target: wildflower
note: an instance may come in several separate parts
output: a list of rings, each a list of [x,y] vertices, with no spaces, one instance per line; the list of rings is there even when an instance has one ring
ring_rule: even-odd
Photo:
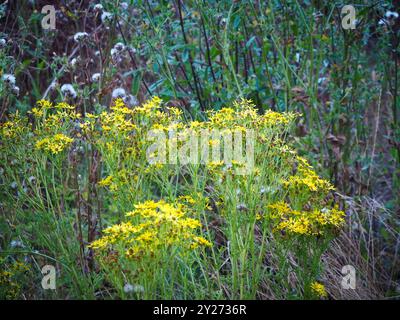
[[[15,87],[12,87],[12,91],[14,95],[19,96],[20,90],[21,89],[17,86],[13,86]]]
[[[52,108],[53,104],[50,101],[43,99],[36,101],[36,104],[40,110],[44,109],[48,109]]]
[[[75,68],[79,60],[79,58],[73,58],[72,60],[71,58],[70,64],[72,68]]]
[[[119,62],[121,60],[120,57],[120,53],[117,49],[113,48],[110,50],[110,54],[113,61],[115,63]]]
[[[94,11],[98,12],[102,12],[103,10],[103,5],[101,4],[96,4],[94,7]]]
[[[334,188],[329,181],[324,179],[320,178],[308,163],[307,160],[301,157],[295,157],[298,162],[298,169],[296,174],[283,181],[283,185],[287,187],[288,189],[296,192],[301,194],[301,191],[322,192],[328,192],[334,190]]]
[[[112,22],[113,18],[113,14],[109,12],[105,11],[104,11],[101,16],[101,20],[103,24],[108,24]]]
[[[385,17],[388,19],[397,19],[399,16],[400,15],[396,12],[388,10],[385,14]]]
[[[313,282],[311,285],[311,289],[314,294],[318,297],[322,298],[326,298],[328,295],[327,293],[324,285],[318,282]]]
[[[327,78],[325,77],[321,77],[317,79],[319,80],[317,81],[319,85],[324,84],[327,82]]]
[[[129,293],[133,291],[134,289],[133,285],[132,285],[128,283],[127,282],[124,286],[124,291],[125,293]]]
[[[114,99],[118,98],[122,98],[126,97],[126,93],[125,89],[121,88],[117,88],[113,90],[112,94],[112,98]]]
[[[134,259],[140,259],[143,255],[152,256],[159,250],[173,246],[177,247],[194,249],[200,246],[211,246],[210,242],[200,236],[197,236],[195,232],[201,225],[200,221],[187,217],[183,204],[168,203],[162,200],[157,202],[150,200],[134,205],[135,209],[125,215],[132,220],[127,221],[129,222],[114,225],[104,230],[104,236],[91,244],[91,247],[98,250],[104,249],[118,243],[118,248],[124,248],[126,257]]]
[[[126,50],[132,54],[135,54],[137,52],[136,48],[130,47],[132,46],[128,46],[127,45]]]
[[[204,123],[202,122],[196,121],[192,121],[190,124],[190,128],[194,129],[203,127],[204,125]]]
[[[113,177],[111,175],[105,178],[100,181],[99,180],[99,184],[98,182],[99,186],[110,186],[112,182]]]
[[[89,36],[88,33],[84,32],[79,32],[75,34],[73,38],[74,38],[74,41],[78,43],[82,43],[86,40],[87,40]]]
[[[114,49],[120,52],[124,50],[125,49],[125,45],[123,43],[119,42],[114,45]]]
[[[191,245],[191,249],[195,249],[199,247],[200,246],[211,247],[212,245],[213,244],[204,238],[202,237],[196,237],[195,236],[194,241]]]
[[[9,86],[11,87],[15,86],[16,80],[15,76],[11,74],[4,74],[2,77],[3,81]]]
[[[178,199],[183,202],[185,202],[191,205],[197,204],[196,203],[196,202],[193,198],[193,197],[187,195],[185,196],[180,196]]]
[[[341,227],[343,226],[345,222],[344,217],[345,217],[345,213],[337,208],[338,207],[335,207],[325,212],[326,218],[328,221],[328,223],[336,227]]]
[[[65,110],[74,110],[75,108],[76,107],[72,106],[65,102],[61,102],[56,105],[55,106],[56,109]]]
[[[303,216],[298,218],[291,217],[286,220],[282,221],[278,226],[277,228],[280,230],[284,230],[289,233],[303,235],[312,234],[311,225],[310,227],[311,224],[309,219]]]
[[[129,7],[128,3],[124,2],[123,1],[120,5],[123,10],[127,10]]]
[[[101,74],[100,76],[100,73],[94,73],[92,76],[91,80],[93,81],[91,82],[98,82],[100,78]]]
[[[68,137],[63,134],[56,134],[55,136],[51,137],[47,137],[38,141],[37,141],[35,146],[37,150],[43,150],[51,153],[52,154],[57,154],[61,152],[67,148],[73,141],[73,139]]]
[[[10,247],[13,248],[23,248],[25,247],[22,241],[18,240],[12,240],[10,243]]]
[[[263,114],[265,115],[260,116],[258,120],[258,125],[263,127],[267,126],[268,127],[282,125],[287,125],[292,119],[296,117],[296,114],[290,113],[281,113],[269,110],[268,111]]]
[[[61,90],[62,94],[66,97],[70,97],[75,98],[77,97],[77,94],[75,90],[71,84],[63,84],[61,88]]]
[[[36,181],[36,178],[34,176],[30,176],[28,179],[29,183],[31,183],[31,184]]]
[[[6,45],[7,41],[3,38],[1,38],[0,41],[0,49],[4,49],[2,48],[6,47]]]
[[[292,235],[306,235],[310,236],[317,235],[322,235],[329,228],[337,228],[342,227],[345,221],[344,218],[344,212],[334,208],[330,210],[319,210],[316,208],[310,211],[300,211],[294,210],[286,203],[282,201],[269,205],[270,213],[269,217],[275,222],[276,230],[284,231]]]

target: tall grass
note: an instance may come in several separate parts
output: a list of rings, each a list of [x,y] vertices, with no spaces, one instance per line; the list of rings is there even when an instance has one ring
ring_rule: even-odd
[[[7,39],[7,45],[0,49],[0,74],[15,74],[20,91],[19,96],[11,92],[4,81],[0,81],[0,118],[2,123],[11,119],[16,110],[25,115],[41,97],[59,101],[61,84],[70,83],[77,89],[78,97],[68,100],[84,116],[110,110],[112,90],[118,87],[126,89],[126,101],[133,96],[141,103],[158,94],[167,105],[179,107],[186,122],[208,119],[205,110],[219,110],[240,98],[252,99],[260,115],[267,110],[300,112],[294,135],[284,137],[312,163],[317,172],[334,183],[340,194],[352,197],[351,206],[361,215],[359,228],[349,222],[347,241],[360,245],[360,265],[363,274],[374,270],[376,253],[369,243],[376,241],[381,246],[391,248],[389,255],[397,262],[397,227],[387,235],[387,224],[373,223],[376,216],[362,206],[370,197],[383,204],[385,216],[394,225],[399,204],[397,195],[399,184],[398,66],[399,22],[393,20],[378,24],[388,9],[398,10],[389,2],[355,1],[357,29],[345,30],[341,27],[341,4],[313,1],[312,5],[304,1],[149,1],[127,1],[129,9],[123,9],[120,1],[100,1],[105,10],[114,15],[108,24],[102,23],[101,12],[72,0],[57,15],[57,31],[45,31],[40,28],[40,1],[33,6],[26,2],[14,2],[0,7],[0,38]],[[237,181],[213,179],[197,167],[188,167],[183,175],[178,168],[157,174],[146,172],[144,163],[136,176],[131,174],[137,164],[124,158],[118,150],[125,150],[124,136],[116,135],[112,138],[88,137],[79,141],[66,156],[50,160],[43,154],[28,154],[11,145],[0,164],[8,178],[2,181],[2,248],[7,268],[13,268],[9,260],[26,255],[37,268],[46,261],[56,262],[63,271],[63,290],[54,296],[93,298],[114,296],[129,297],[124,290],[125,282],[109,272],[111,279],[103,279],[104,273],[88,272],[98,267],[94,250],[87,245],[99,238],[104,227],[123,221],[127,212],[150,195],[175,201],[178,195],[201,193],[215,202],[226,201],[223,213],[235,213],[221,220],[218,204],[210,204],[216,214],[198,214],[209,241],[217,243],[209,252],[195,255],[190,262],[179,260],[181,273],[161,274],[152,285],[163,283],[169,276],[183,280],[185,288],[178,290],[171,284],[162,288],[164,295],[170,297],[204,297],[252,298],[256,297],[310,297],[309,286],[321,273],[319,260],[329,242],[299,246],[308,249],[300,252],[295,244],[280,241],[270,230],[271,223],[260,226],[256,216],[258,205],[254,190],[266,187],[252,178],[242,187],[240,196],[236,194]],[[112,174],[117,184],[125,182],[127,187],[114,190],[113,198],[99,186],[101,179]],[[76,135],[81,134],[77,119],[69,119],[61,131]],[[382,271],[386,278],[395,279],[399,267],[395,262]],[[129,49],[116,59],[110,52],[118,41]],[[394,285],[390,279],[367,297],[381,295]],[[17,238],[23,241],[27,248],[19,248],[20,255],[15,255],[9,244]],[[73,41],[73,34],[82,31],[88,32],[89,40],[81,44]],[[23,121],[36,130],[35,116],[29,114]],[[292,273],[295,264],[302,265],[309,275]],[[270,167],[269,150],[262,150],[266,155],[260,167]],[[236,211],[246,202],[246,220]],[[37,280],[30,285],[39,286],[41,275],[36,271]],[[91,80],[94,73],[101,74],[98,82]],[[263,178],[272,181],[271,173],[265,172]],[[39,185],[29,181],[30,176],[40,181]],[[315,261],[306,258],[315,251]],[[25,142],[33,144],[34,138],[29,136]],[[271,247],[275,254],[271,256],[266,253]],[[16,188],[10,188],[10,184],[19,181]],[[38,297],[36,288],[32,288],[33,296]],[[267,204],[277,199],[263,199]],[[59,237],[72,240],[64,243]]]

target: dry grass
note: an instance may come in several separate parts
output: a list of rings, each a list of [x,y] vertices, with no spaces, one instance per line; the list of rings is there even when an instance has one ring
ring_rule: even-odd
[[[389,291],[396,293],[396,284],[393,276],[399,269],[398,251],[399,247],[399,233],[393,224],[394,213],[386,209],[383,204],[369,197],[364,197],[358,201],[348,197],[343,197],[347,203],[349,223],[346,229],[332,242],[329,250],[323,257],[326,268],[324,274],[324,282],[332,299],[383,299]],[[343,277],[341,270],[344,265],[353,265],[356,270],[356,290],[342,289],[341,282]]]

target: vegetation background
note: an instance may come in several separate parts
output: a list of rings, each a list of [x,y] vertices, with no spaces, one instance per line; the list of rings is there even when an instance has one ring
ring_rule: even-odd
[[[198,0],[156,1],[100,1],[104,11],[96,10],[94,1],[26,1],[11,0],[0,3],[0,38],[6,40],[0,51],[0,74],[15,74],[18,91],[8,92],[4,81],[0,82],[0,122],[17,110],[25,115],[41,99],[60,100],[62,84],[72,84],[78,95],[70,100],[83,112],[93,112],[100,106],[109,105],[115,88],[123,88],[126,100],[142,103],[155,94],[169,105],[179,106],[190,119],[202,119],[204,111],[228,106],[239,97],[251,99],[259,110],[292,111],[301,113],[301,118],[296,124],[295,144],[300,153],[308,158],[319,174],[333,182],[352,217],[345,229],[331,245],[324,258],[334,266],[324,275],[332,298],[376,298],[400,296],[399,251],[400,206],[399,193],[400,129],[399,66],[400,18],[387,12],[400,12],[400,1],[353,1],[357,22],[355,29],[343,30],[341,9],[345,2],[306,0],[268,1],[202,1]],[[340,269],[343,264],[355,265],[363,274],[360,290],[343,292],[340,287]],[[56,30],[43,30],[41,8],[49,4],[56,6]],[[111,51],[118,41],[130,48],[123,57]],[[91,38],[85,42],[76,42],[73,37],[79,32],[86,32]],[[8,248],[10,239],[3,232],[0,236],[1,251]],[[108,21],[103,11],[111,13],[113,18]],[[99,74],[99,82],[92,77]]]

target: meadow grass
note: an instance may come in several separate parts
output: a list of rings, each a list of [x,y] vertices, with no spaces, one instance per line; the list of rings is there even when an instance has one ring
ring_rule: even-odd
[[[399,128],[398,69],[399,19],[387,15],[395,9],[390,2],[355,1],[357,24],[355,29],[342,29],[340,4],[315,1],[182,1],[100,1],[102,9],[72,1],[57,13],[57,30],[42,30],[39,5],[26,2],[0,5],[0,71],[0,160],[0,198],[1,298],[82,298],[251,299],[378,298],[398,295],[395,283],[398,276],[398,246]],[[198,132],[202,128],[244,132],[256,128],[253,171],[243,176],[235,173],[246,164],[220,162],[177,164],[149,163],[147,134],[150,129],[167,133],[172,129],[184,138],[188,129]],[[57,291],[41,290],[41,270],[44,264],[55,264],[57,271]],[[357,290],[341,290],[341,268],[346,265],[354,266],[357,271]],[[87,32],[81,41],[74,40],[79,32]],[[155,221],[152,212],[162,212]],[[103,13],[108,13],[111,18],[105,22]],[[166,146],[180,142],[169,139]],[[342,223],[343,210],[346,214],[346,223]]]

